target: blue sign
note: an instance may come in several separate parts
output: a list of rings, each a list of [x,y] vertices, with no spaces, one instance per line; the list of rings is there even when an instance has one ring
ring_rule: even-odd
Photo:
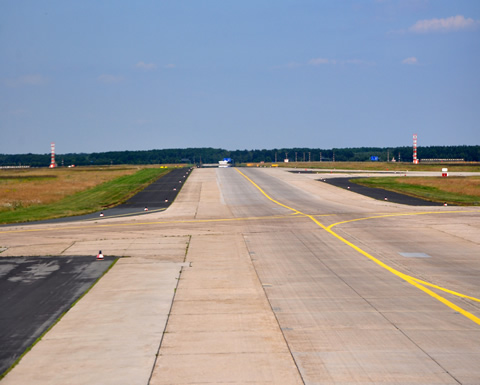
[[[379,161],[379,157],[377,156],[371,156],[370,160],[373,161]]]

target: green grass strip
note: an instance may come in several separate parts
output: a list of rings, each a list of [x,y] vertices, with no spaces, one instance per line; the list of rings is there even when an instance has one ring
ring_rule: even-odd
[[[122,176],[89,189],[66,197],[60,201],[45,205],[35,205],[27,207],[22,207],[9,211],[0,212],[0,224],[15,223],[19,223],[64,217],[88,214],[121,204],[156,180],[160,177],[171,171],[171,169],[161,168],[145,168],[131,175]]]
[[[75,301],[70,305],[68,309],[61,313],[57,320],[53,323],[28,347],[26,349],[15,361],[7,370],[0,375],[0,381],[12,370],[31,349],[51,330],[66,314],[66,313],[76,305],[100,280],[104,276],[110,271],[120,258],[116,258],[100,277],[96,279],[90,287]]]
[[[390,177],[368,178],[354,179],[350,182],[368,187],[381,188],[385,190],[392,191],[419,198],[434,202],[445,203],[455,205],[475,206],[480,205],[480,197],[478,196],[467,195],[445,191],[436,187],[430,186],[415,185],[402,182],[402,178]]]

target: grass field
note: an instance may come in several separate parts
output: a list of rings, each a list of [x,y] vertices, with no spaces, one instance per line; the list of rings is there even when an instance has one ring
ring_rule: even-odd
[[[412,163],[384,162],[288,162],[290,163],[277,162],[278,167],[295,168],[322,169],[353,170],[392,171],[436,171],[441,172],[442,168],[448,168],[449,172],[480,172],[480,162],[470,163],[421,163],[416,165]],[[270,167],[272,163],[266,163],[259,165]],[[252,163],[252,165],[257,165],[257,163]]]
[[[352,182],[371,187],[375,187],[398,192],[432,201],[458,205],[480,205],[480,177],[449,177],[445,178],[441,177],[384,177],[376,178],[372,178],[356,179]]]
[[[91,167],[43,169],[0,170],[0,224],[24,222],[91,213],[123,202],[170,169],[165,168],[134,166],[124,166],[122,167]]]

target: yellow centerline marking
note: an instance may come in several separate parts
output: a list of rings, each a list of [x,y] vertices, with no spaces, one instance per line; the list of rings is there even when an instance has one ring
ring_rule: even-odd
[[[281,203],[272,198],[261,189],[256,183],[243,173],[236,168],[235,168],[238,172],[252,184],[267,198],[278,205],[288,209],[292,211],[296,214],[298,214],[305,215],[305,214],[295,209]]]
[[[320,227],[341,241],[380,266],[436,299],[452,309],[458,312],[479,325],[480,325],[480,319],[474,315],[444,298],[426,287],[424,286],[429,286],[456,296],[469,299],[480,302],[480,299],[464,295],[436,285],[426,282],[410,276],[399,271],[386,264],[334,232],[331,228],[337,225],[362,220],[394,216],[407,215],[434,214],[443,212],[406,213],[400,214],[390,214],[372,217],[355,219],[336,223],[329,226],[325,226],[312,215],[305,214],[298,210],[285,205],[275,200],[269,196],[254,182],[242,172],[237,169],[236,170],[249,181],[265,196],[271,201],[296,213],[309,218]],[[455,211],[456,212],[467,212],[469,211]],[[448,211],[449,214],[454,211]]]

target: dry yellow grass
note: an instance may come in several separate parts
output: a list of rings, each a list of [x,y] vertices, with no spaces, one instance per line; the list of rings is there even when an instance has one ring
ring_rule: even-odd
[[[402,183],[413,185],[417,185],[433,187],[437,188],[441,190],[457,194],[467,195],[480,197],[480,177],[444,177],[434,178],[415,177],[413,178],[402,178]]]
[[[456,171],[461,172],[474,171],[480,171],[480,162],[470,162],[450,164],[436,163],[437,164],[427,163],[416,164],[410,163],[388,162],[296,162],[283,163],[283,161],[277,163],[278,167],[297,168],[310,168],[346,170],[372,170],[395,171],[403,171],[407,170],[412,171],[436,171],[440,172],[445,166],[451,172]],[[262,165],[270,167],[270,162]]]
[[[26,169],[18,170],[12,169],[4,170],[0,170],[0,211],[4,210],[8,210],[14,207],[27,207],[36,204],[46,204],[58,201],[67,196],[90,188],[118,177],[133,174],[140,168],[136,166],[123,166],[121,167],[90,167],[68,168],[44,169]]]

